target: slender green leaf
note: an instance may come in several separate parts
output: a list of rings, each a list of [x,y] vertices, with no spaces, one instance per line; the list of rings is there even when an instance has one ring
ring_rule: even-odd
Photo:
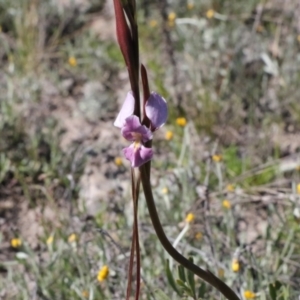
[[[203,298],[204,300],[204,296],[206,291],[206,285],[203,281],[198,289],[198,298]]]
[[[169,260],[167,259],[165,264],[165,268],[168,281],[171,286],[176,293],[180,296],[181,296],[181,294],[177,287],[172,273],[169,266]]]
[[[178,268],[178,273],[179,279],[183,281],[184,282],[186,282],[185,270],[183,266],[181,265],[179,265]]]
[[[195,276],[191,271],[187,271],[188,283],[190,287],[193,297],[196,298],[196,294],[195,281],[194,276]],[[191,257],[189,259],[193,264],[193,258]]]

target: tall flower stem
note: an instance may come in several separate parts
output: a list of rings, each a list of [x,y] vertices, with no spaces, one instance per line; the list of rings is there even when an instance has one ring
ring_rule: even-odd
[[[153,196],[150,182],[147,170],[147,163],[139,168],[140,172],[143,189],[152,223],[158,237],[162,245],[172,258],[184,267],[192,272],[205,281],[210,284],[218,290],[229,300],[240,300],[240,298],[236,295],[234,291],[212,273],[204,270],[194,264],[182,255],[175,249],[169,241],[163,229],[157,212],[156,207]]]

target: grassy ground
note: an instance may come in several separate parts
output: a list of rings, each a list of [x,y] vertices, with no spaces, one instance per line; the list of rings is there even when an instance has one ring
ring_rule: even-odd
[[[138,1],[141,57],[148,69],[151,89],[160,93],[168,100],[170,112],[168,123],[154,138],[153,188],[162,223],[169,238],[184,255],[191,257],[199,265],[210,269],[238,292],[242,299],[298,299],[300,287],[300,161],[299,157],[300,141],[299,66],[300,32],[298,1],[238,1],[176,1],[153,3]],[[0,0],[0,218],[0,299],[125,299],[132,221],[129,163],[121,157],[121,150],[126,144],[112,124],[118,109],[128,90],[127,73],[114,37],[112,1],[76,1]],[[139,212],[143,282],[141,299],[220,299],[216,292],[195,277],[197,295],[189,296],[194,281],[171,261],[154,234],[144,200],[141,195]]]

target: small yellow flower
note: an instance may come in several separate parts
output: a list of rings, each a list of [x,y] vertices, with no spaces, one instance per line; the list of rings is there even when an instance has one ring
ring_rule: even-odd
[[[83,290],[82,292],[82,296],[85,298],[88,298],[89,296],[89,292],[87,290]]]
[[[187,7],[188,10],[192,10],[194,7],[194,3],[190,2],[188,2]]]
[[[119,166],[123,165],[123,161],[121,157],[116,157],[114,161],[117,166]]]
[[[186,126],[187,122],[186,118],[182,117],[180,117],[176,119],[176,124],[182,127]]]
[[[185,221],[188,223],[192,222],[195,218],[195,215],[192,213],[188,213],[186,217]]]
[[[218,271],[218,276],[222,278],[224,277],[225,273],[224,269],[223,268],[219,268]]]
[[[167,187],[164,187],[162,190],[162,194],[168,194],[169,191]]]
[[[300,35],[297,36],[297,40],[300,44]]]
[[[74,56],[70,56],[68,60],[69,65],[72,67],[76,67],[77,65],[77,61],[75,57]]]
[[[107,278],[109,274],[109,270],[108,266],[104,265],[99,271],[97,276],[97,280],[100,282],[104,281]]]
[[[170,12],[172,13],[169,13],[168,18],[168,26],[170,27],[174,27],[175,23],[176,15],[174,12]]]
[[[256,296],[256,294],[249,290],[245,290],[244,293],[244,298],[247,299],[254,299]]]
[[[10,243],[12,248],[19,248],[22,244],[22,242],[20,238],[15,238],[11,239]]]
[[[54,240],[54,236],[52,235],[51,235],[47,238],[46,243],[47,245],[51,245],[52,244]]]
[[[68,238],[68,242],[71,243],[76,242],[78,240],[78,236],[74,233],[72,233]]]
[[[219,162],[222,161],[222,157],[223,156],[219,155],[216,154],[212,156],[212,160],[215,162]]]
[[[235,189],[234,185],[230,184],[229,183],[226,187],[226,190],[229,192],[233,192]]]
[[[300,194],[300,183],[298,184],[297,185],[296,189],[298,194]]]
[[[176,18],[176,13],[174,12],[170,12],[168,16],[168,21],[170,22],[174,22]]]
[[[238,272],[240,269],[240,265],[238,259],[234,258],[232,261],[231,267],[233,272]]]
[[[206,16],[208,19],[212,19],[214,17],[215,13],[216,12],[212,9],[210,9],[206,12]]]
[[[169,141],[173,138],[173,134],[174,135],[172,131],[167,131],[165,134],[165,138],[168,142]]]
[[[203,236],[204,235],[200,232],[197,232],[195,236],[195,237],[197,240],[201,240]]]
[[[224,201],[223,199],[222,205],[224,208],[229,209],[231,208],[231,204],[229,200],[225,199]]]
[[[299,164],[296,168],[297,171],[300,171],[300,166]],[[300,34],[299,36],[299,43],[300,41]]]
[[[158,24],[157,20],[152,19],[152,20],[149,21],[149,25],[151,28],[155,28]]]

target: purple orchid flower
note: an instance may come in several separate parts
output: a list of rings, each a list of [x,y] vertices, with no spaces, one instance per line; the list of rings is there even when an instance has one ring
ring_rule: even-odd
[[[123,149],[123,152],[127,160],[131,162],[131,167],[139,167],[153,158],[153,150],[144,146],[145,143],[153,138],[152,132],[158,129],[164,125],[167,119],[168,111],[165,99],[155,92],[152,92],[145,105],[145,113],[151,124],[149,128],[142,124],[137,116],[133,115],[135,101],[132,92],[128,92],[124,103],[113,125],[121,129],[121,133],[126,140],[133,142],[131,145]]]

